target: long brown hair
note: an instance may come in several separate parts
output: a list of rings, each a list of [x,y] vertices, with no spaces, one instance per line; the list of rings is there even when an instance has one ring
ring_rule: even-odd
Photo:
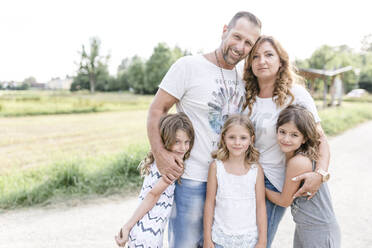
[[[298,130],[304,137],[305,141],[295,152],[295,154],[302,153],[308,157],[312,160],[317,161],[319,157],[320,134],[317,129],[315,121],[312,113],[305,108],[299,105],[290,105],[281,111],[276,125],[276,130],[277,132],[279,127],[289,122],[293,122]]]
[[[288,53],[284,49],[281,45],[274,37],[270,36],[261,36],[257,41],[250,52],[248,57],[245,62],[243,78],[245,82],[246,95],[246,99],[245,103],[244,108],[248,107],[249,111],[249,115],[251,114],[253,105],[260,91],[257,77],[253,74],[252,66],[253,58],[258,48],[265,42],[269,42],[273,47],[277,53],[279,57],[281,65],[277,73],[277,77],[274,86],[273,99],[279,108],[286,104],[287,100],[290,98],[291,99],[289,103],[290,104],[294,101],[294,96],[290,90],[293,82],[299,83],[303,83],[303,79],[296,72],[295,67],[290,64]]]
[[[257,163],[259,159],[259,154],[258,150],[254,146],[254,138],[255,134],[254,132],[254,128],[250,120],[247,115],[238,114],[230,115],[223,125],[219,142],[218,146],[218,150],[212,152],[212,158],[217,159],[222,161],[226,161],[229,157],[229,151],[227,148],[225,141],[225,137],[226,133],[229,129],[231,127],[235,125],[239,125],[247,129],[252,140],[246,152],[245,161],[248,164]]]
[[[194,143],[194,131],[193,126],[189,118],[185,114],[181,112],[181,113],[172,114],[168,114],[164,116],[160,119],[159,127],[160,131],[160,135],[165,148],[170,151],[171,147],[175,144],[176,140],[176,133],[179,129],[185,132],[190,140],[189,148],[187,152],[186,152],[184,156],[185,161],[189,156]],[[142,176],[147,175],[149,172],[151,164],[155,161],[153,154],[150,149],[145,159],[140,163],[139,168]]]

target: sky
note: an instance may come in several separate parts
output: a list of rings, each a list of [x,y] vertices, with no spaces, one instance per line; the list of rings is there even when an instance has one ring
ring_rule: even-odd
[[[99,37],[102,43],[102,55],[110,54],[109,66],[110,74],[115,75],[122,59],[138,55],[147,60],[151,55],[154,47],[160,42],[164,42],[172,48],[176,45],[193,53],[213,51],[219,46],[223,27],[236,12],[243,10],[254,13],[262,22],[262,34],[275,36],[290,55],[291,60],[308,58],[316,49],[325,44],[335,46],[345,44],[359,51],[363,36],[372,33],[372,16],[368,1],[362,0],[345,1],[319,0],[306,1],[300,0],[170,0],[119,0],[5,0],[0,2],[0,81],[22,81],[26,78],[32,76],[39,82],[45,82],[54,77],[76,76],[82,44],[89,46],[90,37]]]

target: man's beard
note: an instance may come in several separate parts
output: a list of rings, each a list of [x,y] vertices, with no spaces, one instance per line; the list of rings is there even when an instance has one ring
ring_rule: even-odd
[[[240,61],[244,58],[240,55],[238,59],[234,60],[235,59],[230,59],[234,61],[235,62],[229,61],[229,54],[228,56],[229,51],[232,52],[232,49],[230,47],[225,51],[223,51],[222,55],[225,62],[226,63],[232,66],[234,66],[240,62]]]

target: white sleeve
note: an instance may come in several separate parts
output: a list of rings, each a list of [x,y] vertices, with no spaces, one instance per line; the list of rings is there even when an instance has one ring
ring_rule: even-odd
[[[311,112],[313,114],[315,122],[317,123],[321,121],[321,120],[318,114],[315,103],[311,95],[310,94],[303,86],[295,84],[292,88],[293,91],[292,92],[295,98],[293,104],[297,104],[301,105]]]
[[[162,89],[179,100],[181,99],[186,91],[187,73],[186,74],[187,66],[185,57],[181,57],[183,58],[178,59],[170,68],[164,77],[162,81],[158,87]]]

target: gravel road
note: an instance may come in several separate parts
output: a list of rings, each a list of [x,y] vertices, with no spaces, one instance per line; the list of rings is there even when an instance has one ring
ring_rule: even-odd
[[[34,208],[3,212],[0,215],[0,248],[99,248],[105,248],[116,247],[113,237],[135,208],[137,203],[136,197],[132,196],[126,198],[115,196],[109,198],[89,200],[82,203],[74,203],[62,204],[41,208]],[[330,169],[331,177],[329,184],[335,210],[342,232],[342,247],[372,247],[372,217],[371,210],[372,182],[371,178],[372,172],[372,122],[367,122],[334,138],[330,139],[331,153],[332,157]],[[287,209],[285,217],[279,228],[273,247],[277,248],[292,247],[292,240],[294,229],[290,213]]]

